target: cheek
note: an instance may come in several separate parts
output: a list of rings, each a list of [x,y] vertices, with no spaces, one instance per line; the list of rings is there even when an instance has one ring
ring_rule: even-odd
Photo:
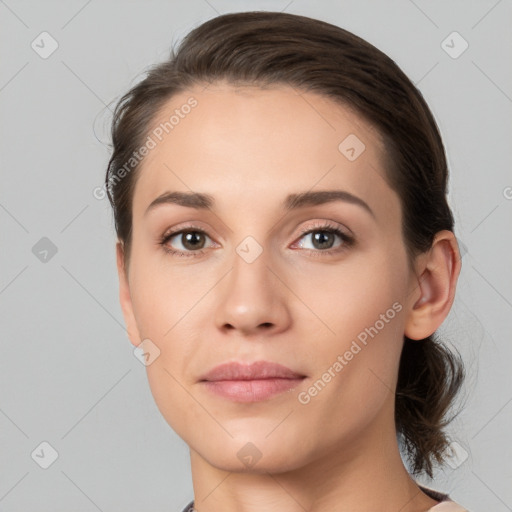
[[[403,316],[400,303],[387,294],[380,295],[375,291],[362,305],[355,300],[343,302],[345,309],[338,310],[339,314],[325,317],[337,335],[324,335],[311,355],[311,363],[314,368],[308,383],[296,397],[301,419],[296,428],[312,433],[323,432],[323,443],[326,448],[341,439],[349,446],[359,436],[360,432],[389,414],[389,410],[393,407],[400,353],[402,344]],[[384,314],[384,321],[379,315]],[[312,445],[312,451],[317,449]]]
[[[392,323],[397,324],[395,320],[397,305],[394,310],[392,305],[396,302],[403,306],[403,299],[407,284],[402,265],[396,259],[385,254],[369,254],[365,257],[356,257],[337,266],[325,266],[319,265],[300,272],[303,277],[293,281],[294,290],[307,307],[307,311],[298,317],[299,321],[314,322],[317,327],[318,336],[324,338],[323,347],[332,346],[336,351],[366,329],[378,322],[377,327],[381,327],[380,315],[385,315],[384,321],[391,317]],[[306,325],[302,325],[301,329],[306,329]],[[388,326],[390,322],[386,322],[386,331]]]
[[[310,346],[305,340],[304,352],[310,356],[311,366],[315,372],[312,380],[319,379],[318,388],[324,396],[317,402],[344,404],[338,411],[358,410],[358,404],[364,403],[371,410],[376,410],[395,386],[400,353],[403,341],[404,321],[404,291],[407,283],[402,264],[384,253],[358,259],[346,272],[342,264],[337,270],[319,267],[304,279],[297,293],[311,309],[315,316],[305,315],[300,330],[307,330],[307,319],[316,326],[315,343]]]
[[[173,330],[178,328],[181,320],[194,313],[194,306],[207,288],[204,280],[190,277],[191,267],[184,265],[177,265],[171,266],[166,258],[169,258],[162,249],[140,249],[134,253],[131,280],[132,304],[141,335],[146,337],[164,341],[172,337]]]
[[[162,367],[160,371],[154,370],[155,375],[151,375],[152,380],[158,379],[165,380],[171,378],[169,373],[181,380],[181,374],[194,355],[194,343],[197,336],[197,325],[202,325],[198,318],[201,308],[198,299],[205,293],[204,286],[190,285],[190,279],[184,279],[172,274],[158,271],[148,267],[142,270],[138,276],[139,286],[134,287],[132,295],[132,302],[137,323],[141,336],[150,339],[160,352],[155,367]],[[148,376],[150,371],[148,366]]]
[[[198,338],[197,325],[204,325],[197,320],[203,309],[198,301],[212,285],[206,276],[200,279],[190,279],[190,267],[172,268],[165,263],[165,256],[145,255],[141,253],[135,253],[132,260],[131,295],[134,314],[141,337],[150,339],[158,349],[159,355],[146,369],[148,381],[155,403],[168,424],[183,438],[187,439],[187,426],[200,422],[199,412],[194,405],[194,401],[187,389],[190,383],[186,379],[185,371],[197,355],[195,342]]]
[[[201,416],[201,409],[194,400],[183,384],[183,379],[178,371],[179,363],[175,369],[170,365],[168,360],[164,361],[165,354],[161,354],[163,355],[151,365],[146,368],[148,381],[153,398],[156,405],[162,416],[171,428],[186,442],[190,441],[189,436],[193,435],[195,425],[200,425],[204,424],[204,416]],[[173,358],[179,362],[180,354],[173,354]]]

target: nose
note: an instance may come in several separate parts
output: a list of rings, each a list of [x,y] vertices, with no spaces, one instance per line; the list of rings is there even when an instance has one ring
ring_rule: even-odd
[[[290,312],[287,306],[287,293],[290,293],[284,282],[284,275],[279,275],[280,271],[272,264],[265,250],[255,260],[250,263],[236,253],[233,259],[233,268],[223,281],[217,297],[217,305],[215,317],[215,322],[218,328],[226,333],[230,331],[237,331],[245,336],[277,333],[286,329],[290,323]]]

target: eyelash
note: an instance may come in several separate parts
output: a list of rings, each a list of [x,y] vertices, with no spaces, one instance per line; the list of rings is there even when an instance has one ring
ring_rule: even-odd
[[[312,254],[312,256],[319,257],[337,254],[349,248],[355,243],[355,239],[339,229],[335,224],[327,223],[320,223],[311,227],[305,228],[300,232],[299,240],[307,234],[318,232],[325,232],[334,234],[339,236],[343,242],[342,246],[334,249],[322,250],[304,249]],[[192,232],[197,232],[209,236],[200,228],[192,225],[179,230],[165,233],[159,240],[159,244],[167,254],[179,257],[197,257],[202,255],[205,251],[204,249],[185,252],[169,248],[166,244],[173,237],[180,234]]]
[[[195,257],[200,256],[206,251],[203,249],[197,251],[187,252],[180,251],[178,250],[170,249],[166,244],[170,239],[179,234],[190,232],[197,232],[207,235],[201,228],[191,225],[176,231],[172,231],[167,233],[162,236],[159,242],[163,249],[166,253],[174,256],[183,257]]]

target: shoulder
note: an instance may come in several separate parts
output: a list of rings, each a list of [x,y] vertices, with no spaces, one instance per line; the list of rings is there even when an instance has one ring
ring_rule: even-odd
[[[194,501],[192,500],[191,502],[187,504],[187,506],[181,511],[184,512],[195,512],[194,505]]]
[[[418,484],[421,490],[430,497],[441,502],[428,510],[427,512],[469,512],[468,510],[452,500],[450,498],[448,494],[442,493]]]
[[[442,500],[439,504],[430,509],[426,512],[470,512],[460,505],[455,502],[451,500],[447,494],[443,494],[433,490],[420,486],[423,491],[432,498]],[[195,512],[194,505],[194,501],[191,501],[181,512]]]
[[[435,506],[429,509],[427,512],[469,512],[468,510],[459,504],[451,500],[446,500],[441,502]]]

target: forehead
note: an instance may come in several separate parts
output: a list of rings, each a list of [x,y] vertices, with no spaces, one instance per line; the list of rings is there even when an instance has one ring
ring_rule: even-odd
[[[147,133],[156,143],[141,163],[134,198],[134,216],[141,216],[154,198],[168,190],[205,192],[218,198],[219,204],[224,200],[242,207],[268,208],[269,204],[280,201],[288,194],[312,189],[341,188],[365,198],[366,202],[377,203],[386,198],[396,201],[385,179],[384,161],[385,149],[378,131],[352,110],[324,96],[283,85],[263,89],[255,86],[236,87],[225,83],[217,83],[184,91],[174,96],[160,109]]]

